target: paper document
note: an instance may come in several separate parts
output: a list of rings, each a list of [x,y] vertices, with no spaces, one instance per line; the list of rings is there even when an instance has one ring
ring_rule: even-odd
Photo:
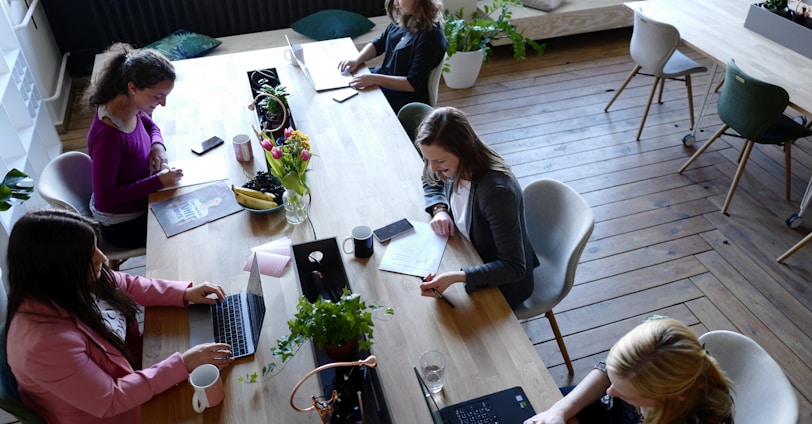
[[[416,276],[421,278],[437,272],[447,243],[447,237],[438,236],[431,229],[428,223],[411,221],[415,229],[414,232],[401,236],[390,241],[379,266],[380,270],[389,271]]]
[[[200,184],[223,180],[228,178],[224,155],[213,154],[211,151],[208,155],[186,160],[175,161],[168,164],[172,168],[180,168],[183,172],[183,176],[176,185],[162,188],[161,191]]]

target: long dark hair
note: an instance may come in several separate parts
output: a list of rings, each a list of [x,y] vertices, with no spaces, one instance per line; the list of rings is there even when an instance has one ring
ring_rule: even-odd
[[[451,107],[436,108],[419,126],[415,142],[416,147],[436,145],[459,158],[459,168],[454,177],[454,189],[458,188],[460,180],[474,180],[483,176],[490,172],[498,172],[513,176],[512,172],[502,157],[487,145],[480,140],[465,114],[458,109]],[[426,181],[435,184],[442,184],[443,178],[432,171],[429,162],[424,158],[424,170],[423,175]]]
[[[101,238],[98,224],[93,220],[69,211],[44,209],[26,213],[14,226],[9,238],[7,258],[10,289],[6,325],[9,326],[21,304],[27,299],[33,299],[53,308],[60,307],[95,331],[125,355],[129,354],[125,343],[106,326],[94,298],[103,299],[124,315],[129,323],[135,319],[137,304],[130,294],[118,287],[112,272],[106,265],[102,266],[101,277],[95,281],[89,281],[92,271],[92,261],[95,243]]]
[[[414,5],[414,12],[410,15],[401,15],[396,7],[394,0],[386,0],[385,4],[385,8],[390,19],[397,24],[406,28],[411,32],[422,31],[433,31],[435,23],[443,25],[443,6],[441,2],[437,0],[415,0]]]
[[[120,94],[126,94],[128,83],[132,81],[137,89],[151,88],[164,81],[175,81],[176,75],[173,65],[165,56],[156,50],[150,49],[137,50],[125,43],[116,43],[107,49],[105,56],[108,60],[97,79],[93,81],[85,94],[86,102],[91,109],[108,102]]]

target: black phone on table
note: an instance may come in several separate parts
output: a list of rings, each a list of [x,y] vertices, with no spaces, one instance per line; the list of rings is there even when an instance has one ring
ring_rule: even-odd
[[[201,155],[218,146],[224,143],[224,140],[217,136],[214,136],[196,145],[191,148],[192,152],[198,155]]]
[[[404,218],[372,231],[375,237],[380,242],[384,242],[400,235],[414,230],[413,225],[408,220]]]

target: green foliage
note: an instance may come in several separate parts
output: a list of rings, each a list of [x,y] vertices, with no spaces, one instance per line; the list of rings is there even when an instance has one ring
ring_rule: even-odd
[[[484,50],[483,61],[487,62],[488,58],[492,52],[489,43],[501,39],[511,39],[514,59],[519,60],[526,58],[526,46],[528,45],[536,51],[540,58],[543,54],[546,45],[538,43],[522,35],[511,21],[512,13],[509,6],[520,7],[524,5],[518,0],[494,0],[493,5],[484,7],[484,14],[478,10],[471,15],[470,23],[464,19],[464,8],[452,14],[448,11],[445,12],[445,22],[444,31],[448,41],[447,54],[449,58],[458,52],[467,52]],[[492,15],[498,10],[499,16],[494,19]]]
[[[775,12],[782,11],[788,7],[788,0],[767,0],[762,4],[768,9]]]
[[[263,94],[267,94],[276,97],[284,104],[287,109],[288,103],[287,97],[290,95],[285,86],[279,85],[275,87],[268,84],[263,84],[257,94],[262,95],[257,104],[262,110],[266,111],[268,115],[272,116],[281,114],[281,107],[277,101],[271,97]]]
[[[0,187],[0,211],[5,211],[17,204],[21,203],[30,198],[30,194],[33,190],[33,186],[24,185],[20,186],[19,184],[24,181],[30,180],[28,175],[16,169],[13,169],[6,174]]]

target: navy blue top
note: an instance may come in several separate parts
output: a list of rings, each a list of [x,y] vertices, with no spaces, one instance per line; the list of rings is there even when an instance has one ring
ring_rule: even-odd
[[[440,24],[436,22],[432,31],[418,31],[413,33],[391,21],[386,29],[375,39],[370,42],[374,47],[377,55],[384,53],[383,63],[378,67],[371,69],[373,73],[395,76],[405,76],[413,88],[415,92],[403,92],[380,87],[396,114],[404,104],[412,102],[429,103],[428,86],[429,73],[442,61],[448,44]]]

